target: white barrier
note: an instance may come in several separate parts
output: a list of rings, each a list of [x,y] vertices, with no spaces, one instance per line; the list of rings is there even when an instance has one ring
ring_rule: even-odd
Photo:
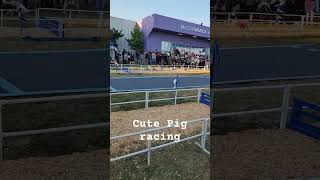
[[[25,136],[30,135],[46,134],[47,133],[62,132],[74,130],[87,129],[102,127],[107,127],[108,122],[104,123],[98,123],[81,125],[69,126],[55,128],[43,129],[32,130],[20,131],[8,132],[4,132],[2,127],[3,123],[3,118],[2,114],[3,106],[10,104],[18,104],[25,103],[44,102],[52,101],[69,100],[79,99],[98,98],[104,98],[108,96],[107,93],[95,93],[97,94],[93,94],[71,95],[67,95],[63,96],[63,95],[51,97],[40,97],[30,98],[16,99],[12,99],[0,100],[0,160],[4,159],[3,158],[3,139],[9,137]]]
[[[270,112],[280,112],[281,114],[280,122],[279,126],[281,129],[286,128],[286,126],[288,118],[288,112],[291,108],[289,103],[290,97],[290,93],[293,88],[303,87],[307,87],[320,86],[320,83],[307,83],[303,84],[296,84],[280,85],[260,86],[243,87],[229,88],[215,88],[211,89],[211,93],[222,92],[242,91],[251,90],[259,90],[278,89],[282,89],[283,93],[282,99],[282,103],[280,107],[271,108],[267,109],[252,110],[246,111],[234,112],[218,113],[212,114],[211,118],[229,117],[234,116],[244,115],[255,114]]]
[[[209,90],[209,87],[205,88],[198,88],[186,89],[166,90],[156,90],[144,91],[124,92],[111,92],[110,95],[110,109],[112,109],[112,106],[119,105],[131,104],[138,103],[145,103],[144,108],[148,108],[150,102],[156,102],[172,100],[176,106],[177,102],[177,100],[184,99],[196,99],[197,102],[199,102],[201,96],[201,92],[204,90]],[[122,102],[113,103],[112,101],[112,97],[116,95],[127,95],[131,94],[132,95],[143,94],[141,93],[145,94],[144,99],[142,100],[138,100]],[[169,93],[171,92],[175,92],[175,96],[171,98],[166,98],[152,99],[150,98],[150,94],[159,93],[165,93],[165,92]],[[196,91],[195,95],[191,96],[179,96],[179,92],[184,92],[187,91]]]
[[[239,19],[248,21],[250,23],[269,23],[269,24],[273,23],[277,23],[281,24],[282,23],[286,24],[297,23],[300,25],[316,25],[320,24],[320,18],[319,14],[313,14],[310,16],[303,15],[287,14],[278,14],[266,13],[246,12],[213,12],[210,14],[214,17],[212,18],[214,22],[220,22],[231,23],[235,20]]]
[[[129,64],[128,64],[118,64],[118,65],[116,68],[114,65],[110,65],[110,70],[121,70],[125,68],[128,68],[129,71],[152,71],[159,70],[166,71],[179,69],[192,70],[199,70],[210,71],[210,66],[206,65],[207,66],[188,65],[150,65]]]
[[[202,126],[201,133],[188,137],[181,139],[177,142],[175,141],[155,146],[152,146],[152,142],[151,140],[147,140],[147,148],[139,151],[134,152],[124,155],[109,159],[111,163],[112,162],[123,159],[135,156],[140,154],[144,154],[147,153],[147,165],[149,166],[151,162],[151,151],[165,147],[175,144],[194,139],[201,137],[201,139],[200,143],[196,143],[205,153],[210,154],[210,153],[206,148],[206,146],[207,136],[211,134],[208,132],[209,120],[209,118],[204,118],[195,120],[189,121],[188,120],[188,125],[197,123],[202,122]],[[171,128],[175,128],[174,127],[170,127],[164,126],[166,127],[161,127],[132,133],[116,136],[110,138],[110,141],[113,141],[127,138],[128,137],[134,136],[147,133],[151,133],[153,132]]]

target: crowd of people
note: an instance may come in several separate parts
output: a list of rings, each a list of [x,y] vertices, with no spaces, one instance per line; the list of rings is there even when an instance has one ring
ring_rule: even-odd
[[[118,64],[131,64],[152,65],[187,65],[204,66],[208,65],[209,61],[208,55],[206,55],[202,53],[197,54],[192,52],[180,51],[176,49],[172,52],[147,51],[146,51],[139,53],[137,52],[135,53],[127,51],[124,48],[121,52],[116,49],[114,51],[114,61]]]

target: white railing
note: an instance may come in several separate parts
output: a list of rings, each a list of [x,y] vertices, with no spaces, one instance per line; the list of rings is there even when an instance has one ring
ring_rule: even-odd
[[[211,93],[222,92],[242,91],[251,90],[257,90],[278,89],[282,89],[283,93],[282,99],[282,103],[280,107],[265,109],[252,110],[236,112],[216,113],[211,116],[213,118],[227,117],[243,115],[255,114],[271,112],[280,112],[281,114],[280,123],[279,125],[281,129],[286,128],[286,126],[288,118],[288,111],[291,109],[290,104],[290,93],[293,88],[304,87],[309,87],[320,86],[320,83],[308,83],[304,84],[295,84],[281,85],[261,86],[246,87],[226,88],[215,88],[211,89]]]
[[[240,19],[248,21],[250,23],[254,22],[257,23],[276,23],[276,22],[280,24],[282,23],[286,24],[297,23],[301,25],[310,24],[320,24],[320,16],[317,14],[312,14],[309,16],[304,15],[284,14],[259,13],[251,12],[233,12],[235,13],[229,12],[214,12],[210,14],[213,16],[213,21],[217,22],[221,22],[230,23],[234,21],[232,20]]]
[[[209,90],[209,86],[208,88],[181,89],[171,90],[149,91],[126,92],[112,93],[110,95],[110,112],[113,105],[118,105],[131,104],[136,103],[140,103],[144,102],[145,108],[149,108],[149,102],[165,101],[170,100],[174,100],[174,104],[176,105],[178,99],[192,99],[197,98],[197,102],[200,102],[201,92],[206,89]],[[189,140],[194,139],[201,137],[200,144],[196,141],[196,145],[200,147],[202,150],[208,154],[211,154],[206,148],[207,135],[210,135],[210,130],[208,133],[209,118],[204,118],[195,120],[188,121],[188,125],[202,122],[202,126],[201,133],[188,137],[182,139],[178,142],[175,141],[155,146],[152,146],[152,141],[148,139],[147,142],[147,148],[139,151],[134,152],[124,155],[109,159],[111,162],[127,158],[141,154],[147,154],[147,163],[149,167],[151,160],[151,151]],[[145,94],[145,100],[140,100],[130,101],[124,102],[112,103],[112,96],[117,95],[132,94],[136,94],[143,93]],[[132,136],[136,136],[141,134],[150,133],[175,127],[165,127],[161,127],[152,129],[148,129],[143,131],[130,133],[122,135],[111,137],[109,141],[113,141],[127,138]],[[163,93],[165,92],[175,92],[175,96],[172,98],[150,99],[150,93]],[[191,96],[185,96],[181,97],[177,95],[179,91],[197,91],[197,95]]]
[[[28,10],[28,11],[25,15],[27,20],[29,20],[25,23],[30,23],[30,22],[34,24],[34,28],[38,26],[40,17],[44,16],[48,18],[53,20],[57,20],[61,21],[66,20],[69,22],[95,22],[97,26],[97,28],[102,29],[102,28],[107,26],[107,19],[109,11],[97,11],[79,10],[69,9],[65,11],[63,9],[45,8],[39,8],[35,10]],[[19,19],[16,14],[13,13],[16,12],[16,9],[0,9],[0,27],[10,27],[8,22],[14,22],[15,26],[18,27],[19,25]],[[88,14],[93,14],[97,15],[90,18],[85,15]],[[73,14],[77,13],[82,15],[82,17],[73,16]],[[53,13],[57,13],[62,16],[56,16],[58,15]],[[68,15],[63,14],[66,12]]]
[[[105,93],[86,94],[76,95],[67,95],[63,96],[63,95],[51,97],[36,97],[17,99],[6,99],[0,100],[0,160],[4,159],[3,158],[3,139],[9,137],[25,136],[30,135],[46,134],[47,133],[62,132],[74,130],[87,129],[102,127],[107,127],[107,122],[105,123],[99,123],[80,125],[69,126],[53,128],[46,129],[28,130],[24,131],[4,132],[2,127],[3,123],[3,109],[2,109],[5,105],[12,104],[30,103],[41,102],[57,101],[66,100],[85,99],[92,98],[98,98],[107,97],[107,93],[103,92]]]
[[[194,139],[201,137],[200,144],[196,141],[196,145],[200,147],[205,153],[210,154],[210,153],[206,148],[206,146],[207,136],[210,135],[210,130],[208,133],[209,119],[210,118],[201,118],[203,119],[191,120],[193,121],[188,121],[188,125],[189,125],[197,123],[202,122],[202,124],[201,133],[181,139],[179,140],[181,141],[175,141],[155,146],[152,146],[152,141],[148,139],[147,142],[147,148],[139,151],[134,152],[120,156],[113,158],[110,159],[110,162],[112,162],[123,159],[135,156],[141,154],[147,154],[147,165],[150,166],[151,160],[151,151],[169,146],[175,144]],[[135,132],[127,134],[116,136],[110,138],[110,141],[113,141],[127,138],[132,136],[136,136],[142,134],[146,134],[146,133],[150,134],[154,132],[171,128],[175,128],[173,127],[169,126],[165,126],[163,127],[162,127],[151,129],[146,130],[138,132]]]
[[[186,99],[193,99],[197,98],[197,102],[201,101],[200,100],[201,94],[203,91],[204,90],[209,90],[209,87],[205,88],[198,88],[186,89],[166,90],[157,90],[143,91],[123,92],[111,92],[110,95],[110,112],[112,108],[112,107],[116,105],[123,105],[139,103],[144,103],[144,108],[148,108],[150,102],[155,102],[166,101],[170,100],[174,101],[174,105],[178,104],[177,103],[177,100]],[[145,94],[144,97],[145,98],[141,100],[127,101],[123,102],[119,102],[113,103],[112,100],[115,95],[136,95],[138,94]],[[167,93],[173,92],[175,93],[174,97],[168,98],[151,99],[150,96],[150,94],[161,93]],[[187,91],[196,91],[197,93],[196,95],[190,96],[179,96],[179,92],[185,92]]]
[[[129,72],[131,70],[145,71],[162,70],[182,69],[193,70],[201,70],[210,71],[210,66],[206,66],[188,65],[152,65],[148,65],[130,64],[118,64],[117,67],[114,65],[110,65],[110,70],[123,70],[124,68],[128,68]]]

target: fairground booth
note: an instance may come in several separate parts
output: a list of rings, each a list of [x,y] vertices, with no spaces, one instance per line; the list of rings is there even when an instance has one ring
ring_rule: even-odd
[[[210,55],[210,28],[206,26],[172,18],[156,14],[153,14],[149,16],[144,18],[139,22],[137,22],[144,36],[144,50],[151,51],[172,52],[176,49],[187,52],[192,52],[196,54]],[[134,27],[132,21],[118,18],[115,17],[111,17],[110,29],[114,28],[125,32],[123,37],[118,40],[119,50],[123,49],[130,50],[125,41],[125,39],[131,38],[131,33],[127,33],[132,31]]]

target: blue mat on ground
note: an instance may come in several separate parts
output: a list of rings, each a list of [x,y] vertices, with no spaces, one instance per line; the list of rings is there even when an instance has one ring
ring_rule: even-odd
[[[58,37],[64,37],[64,31],[63,33],[64,26],[65,25],[61,22],[57,20],[49,19],[45,17],[41,17],[40,16],[39,21],[38,27],[41,28],[46,29],[53,33],[54,34]]]
[[[294,98],[294,104],[291,117],[288,123],[288,128],[295,130],[301,133],[317,139],[320,139],[320,127],[317,127],[311,124],[312,123],[307,123],[308,121],[311,122],[311,121],[318,122],[320,123],[320,105],[313,104],[299,99]],[[308,109],[310,111],[305,111]],[[307,120],[302,120],[305,119]]]

